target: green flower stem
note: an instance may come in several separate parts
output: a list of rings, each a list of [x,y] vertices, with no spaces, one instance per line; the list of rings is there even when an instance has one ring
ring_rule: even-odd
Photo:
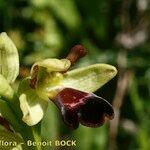
[[[27,142],[31,141],[37,143],[41,142],[41,124],[40,124],[33,126],[28,126],[25,124],[24,123],[24,127],[23,127],[21,132],[20,132],[24,140],[24,141],[27,145],[26,145],[28,148],[28,150],[42,150],[40,145],[33,146],[33,145],[31,146],[27,144],[30,144]]]
[[[34,141],[37,143],[41,142],[41,123],[40,123],[35,126],[30,127],[32,128],[32,132],[34,137]],[[37,144],[37,150],[41,150],[41,146]]]

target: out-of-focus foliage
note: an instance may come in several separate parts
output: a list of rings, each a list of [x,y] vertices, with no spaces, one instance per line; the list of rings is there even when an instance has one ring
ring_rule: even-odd
[[[150,108],[149,110],[150,102],[150,40],[149,36],[150,11],[150,2],[147,0],[111,0],[107,1],[103,0],[28,0],[0,0],[0,32],[4,31],[8,33],[18,48],[21,62],[20,77],[27,75],[29,67],[36,61],[45,58],[54,57],[61,58],[65,57],[72,46],[78,43],[83,44],[88,50],[88,55],[77,64],[79,66],[84,66],[95,63],[108,63],[118,67],[119,75],[96,93],[113,102],[117,90],[118,78],[123,76],[128,71],[130,71],[132,75],[129,79],[129,83],[122,99],[122,107],[120,107],[120,116],[118,128],[117,137],[115,138],[118,149],[126,149],[130,150],[137,149],[146,150],[150,149],[149,145],[150,141],[149,132],[150,134]],[[78,129],[74,131],[71,131],[63,125],[59,118],[55,107],[51,104],[48,108],[47,113],[42,123],[45,124],[45,128],[42,128],[43,139],[49,138],[50,140],[65,139],[73,139],[77,141],[77,146],[72,149],[91,150],[108,149],[111,142],[108,125],[95,129],[87,128],[82,126]],[[47,120],[52,122],[50,127],[46,126],[48,124]]]

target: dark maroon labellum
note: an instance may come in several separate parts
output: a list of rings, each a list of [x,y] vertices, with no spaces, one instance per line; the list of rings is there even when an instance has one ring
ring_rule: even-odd
[[[106,118],[111,119],[113,119],[114,115],[114,112],[112,107],[110,103],[109,103],[104,99],[95,95],[95,94],[83,92],[78,90],[69,88],[65,88],[60,92],[58,94],[55,98],[55,100],[54,102],[60,110],[64,121],[68,126],[74,129],[78,128],[79,124],[79,122],[83,125],[90,127],[98,127],[104,124]]]

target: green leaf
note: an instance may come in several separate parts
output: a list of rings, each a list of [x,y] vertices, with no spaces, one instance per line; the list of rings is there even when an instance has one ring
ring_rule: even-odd
[[[6,78],[9,83],[13,83],[18,75],[19,73],[19,61],[18,52],[16,47],[12,41],[7,35],[6,33],[1,33],[0,36],[0,73]]]
[[[0,139],[1,143],[0,146],[0,150],[23,150],[21,145],[24,143],[23,139],[18,135],[15,133],[8,131],[4,130],[0,130]],[[9,145],[5,146],[6,141]]]
[[[117,73],[117,71],[115,67],[107,64],[93,64],[95,65],[90,65],[90,66],[77,69],[70,71],[65,74],[64,75],[64,79],[61,84],[62,86],[67,87],[73,88],[76,89],[87,92],[95,92],[97,90],[114,77]]]
[[[22,111],[23,115],[22,120],[27,124],[30,126],[32,126],[36,124],[43,118],[44,114],[45,110],[46,112],[47,105],[48,105],[46,101],[41,99],[36,93],[36,91],[29,86],[29,80],[30,82],[29,78],[24,79],[21,83],[20,83],[18,91],[20,103],[20,107]]]

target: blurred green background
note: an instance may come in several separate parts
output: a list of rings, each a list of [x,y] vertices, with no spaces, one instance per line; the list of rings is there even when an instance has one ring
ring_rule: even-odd
[[[0,32],[6,31],[15,43],[18,49],[20,57],[20,73],[18,81],[29,74],[29,70],[31,66],[35,61],[49,57],[64,58],[67,54],[72,46],[79,43],[85,46],[88,51],[88,55],[75,65],[75,67],[85,66],[96,63],[107,63],[116,66],[118,70],[118,75],[112,80],[95,93],[98,95],[103,97],[113,104],[115,111],[115,119],[112,121],[99,128],[94,129],[81,126],[76,130],[70,130],[64,125],[55,106],[51,103],[43,121],[42,135],[44,139],[49,138],[50,140],[67,139],[76,140],[77,147],[57,147],[57,149],[72,150],[116,150],[149,150],[150,148],[150,35],[150,0],[75,0],[0,0]],[[50,133],[48,138],[45,133]]]

